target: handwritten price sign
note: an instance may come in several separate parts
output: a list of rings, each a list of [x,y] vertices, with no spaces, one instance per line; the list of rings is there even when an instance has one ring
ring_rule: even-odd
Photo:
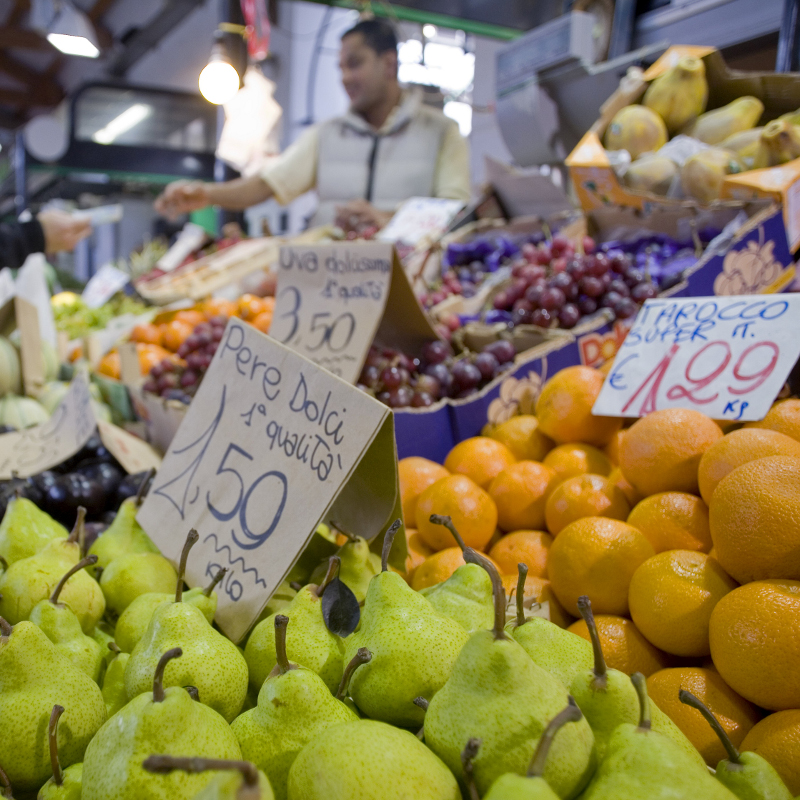
[[[781,294],[723,297],[648,300],[641,309],[632,328],[620,349],[593,409],[595,415],[638,417],[663,408],[676,407],[696,409],[713,418],[741,421],[759,420],[764,417],[800,355],[800,295]]]
[[[397,491],[396,461],[392,415],[382,404],[240,321],[232,319],[206,376],[177,433],[137,518],[165,554],[177,556],[188,529],[195,528],[201,534],[186,572],[190,584],[199,586],[223,566],[229,570],[219,590],[218,624],[236,642],[244,636],[328,512],[347,529],[371,539],[382,529],[394,508]]]

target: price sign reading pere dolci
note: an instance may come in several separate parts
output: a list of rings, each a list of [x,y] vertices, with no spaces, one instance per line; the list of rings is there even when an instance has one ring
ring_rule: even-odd
[[[176,559],[188,529],[196,528],[200,536],[186,572],[190,585],[202,585],[222,567],[229,568],[219,590],[218,624],[236,642],[243,637],[296,560],[321,520],[332,518],[351,531],[371,539],[386,525],[394,508],[397,490],[393,419],[387,407],[242,322],[232,319],[206,376],[173,441],[137,518],[165,555]]]
[[[640,311],[616,358],[593,409],[596,415],[638,417],[663,408],[676,407],[696,409],[712,418],[740,421],[760,420],[764,417],[800,355],[800,294],[744,296],[647,300]]]

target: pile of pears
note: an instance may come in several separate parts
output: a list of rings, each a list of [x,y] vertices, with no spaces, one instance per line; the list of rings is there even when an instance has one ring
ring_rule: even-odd
[[[663,196],[680,186],[683,195],[708,204],[719,198],[726,176],[750,170],[776,166],[800,157],[800,108],[758,127],[765,110],[762,101],[752,96],[740,97],[721,107],[706,111],[709,93],[704,62],[699,58],[685,56],[650,83],[640,104],[624,106],[612,119],[605,132],[605,145],[608,150],[627,150],[632,160],[623,177],[625,184],[634,190]],[[669,139],[678,135],[688,136],[705,146],[685,157],[679,156],[675,148],[668,154],[659,152]]]
[[[388,565],[399,519],[386,532],[379,556],[362,537],[352,536],[303,581],[279,588],[241,650],[214,626],[221,569],[206,587],[186,589],[183,576],[198,534],[190,531],[172,566],[134,519],[141,497],[124,501],[112,526],[84,553],[83,510],[70,533],[24,498],[14,498],[0,526],[0,796],[44,800],[330,800],[570,800],[660,800],[792,800],[776,772],[755,753],[738,753],[712,715],[691,694],[681,698],[702,712],[722,738],[729,756],[712,775],[695,749],[672,722],[647,699],[645,679],[607,669],[588,598],[579,601],[592,643],[532,613],[525,603],[526,568],[521,564],[515,602],[510,606],[497,569],[487,558],[465,546],[449,517],[431,517],[449,529],[462,547],[464,563],[444,582],[420,594]]]

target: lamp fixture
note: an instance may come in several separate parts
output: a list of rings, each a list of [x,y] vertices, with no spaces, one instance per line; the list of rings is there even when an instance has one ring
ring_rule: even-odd
[[[240,78],[236,70],[230,62],[222,43],[223,32],[219,29],[215,34],[215,40],[208,63],[201,72],[199,78],[199,89],[204,98],[212,104],[221,105],[231,100],[239,90]]]
[[[88,17],[66,0],[62,0],[55,5],[55,15],[47,28],[46,38],[52,45],[65,54],[91,58],[97,58],[100,52],[95,31]]]
[[[107,123],[104,127],[98,130],[92,135],[92,139],[96,142],[102,144],[111,144],[120,136],[130,130],[146,118],[151,115],[153,110],[151,106],[139,102],[128,107],[127,109]]]

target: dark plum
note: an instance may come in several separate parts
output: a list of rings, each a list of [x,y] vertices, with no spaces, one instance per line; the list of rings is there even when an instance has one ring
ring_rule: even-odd
[[[66,526],[74,524],[78,506],[85,506],[88,518],[95,518],[105,510],[105,495],[99,483],[90,480],[79,472],[63,475],[49,487],[45,495],[45,510]]]

